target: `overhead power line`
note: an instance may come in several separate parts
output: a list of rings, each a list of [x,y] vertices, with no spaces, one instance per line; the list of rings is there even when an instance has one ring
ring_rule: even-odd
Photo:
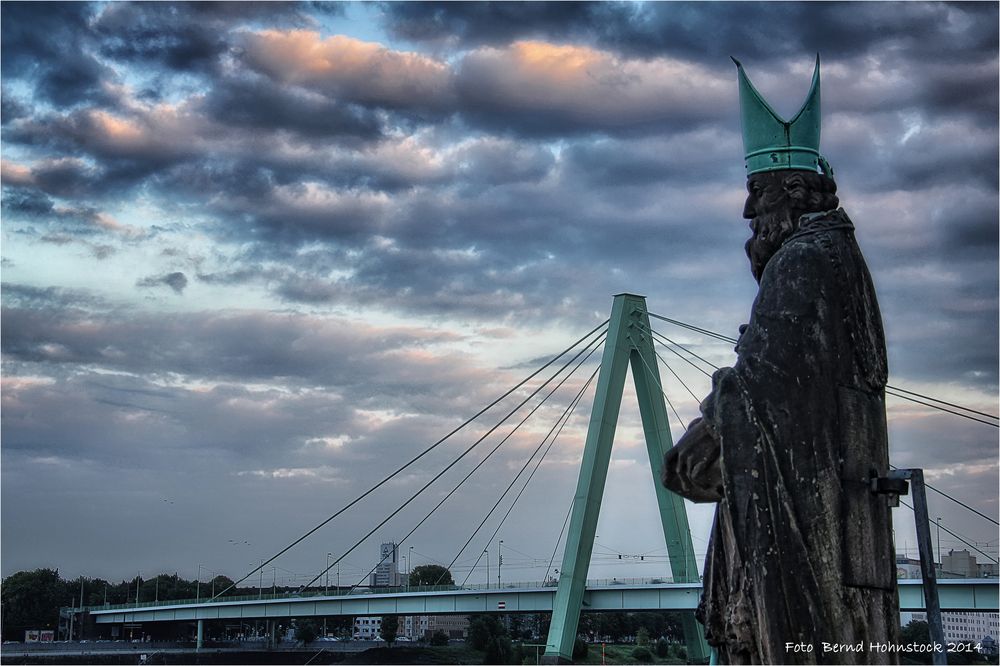
[[[936,526],[943,530],[977,552],[988,558],[990,560],[995,563],[1000,564],[1000,561],[984,552],[962,537],[939,523],[936,523]],[[900,500],[901,504],[912,510],[916,513],[912,506],[904,501]]]
[[[938,489],[925,481],[924,485],[928,488],[977,515],[1000,527],[1000,522],[993,518],[984,514],[976,509],[965,503]],[[890,469],[899,469],[895,466],[890,464]]]

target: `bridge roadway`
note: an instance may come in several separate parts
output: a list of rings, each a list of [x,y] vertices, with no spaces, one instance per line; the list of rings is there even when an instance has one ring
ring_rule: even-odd
[[[281,596],[274,598],[242,598],[196,602],[148,603],[124,607],[87,607],[97,624],[162,622],[228,619],[269,619],[322,616],[427,615],[438,614],[506,612],[551,612],[556,590],[554,586],[519,587],[513,585],[497,589],[459,588],[335,595]],[[695,610],[701,593],[701,583],[618,583],[602,581],[586,588],[583,604],[584,611]],[[940,604],[942,611],[967,611],[998,612],[998,579],[943,579],[938,581]],[[901,611],[919,611],[925,609],[920,579],[898,580]]]

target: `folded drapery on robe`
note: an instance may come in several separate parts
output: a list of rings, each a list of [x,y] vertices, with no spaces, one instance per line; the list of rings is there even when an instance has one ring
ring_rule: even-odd
[[[870,477],[887,475],[888,465],[884,397],[887,370],[881,319],[872,282],[846,214],[839,210],[807,216],[766,265],[749,322],[738,343],[736,365],[715,372],[712,393],[701,403],[702,418],[695,420],[664,461],[664,484],[693,501],[719,501],[705,568],[703,598],[698,612],[709,642],[720,650],[722,663],[895,663],[894,653],[869,650],[869,641],[897,638],[899,621],[890,512],[885,499],[869,491]],[[822,643],[863,647],[861,652],[823,652]],[[788,643],[813,645],[812,652],[795,652]]]

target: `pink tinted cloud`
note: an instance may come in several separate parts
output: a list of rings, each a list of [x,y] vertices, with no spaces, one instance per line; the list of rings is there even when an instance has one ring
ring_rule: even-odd
[[[268,30],[245,34],[243,58],[250,67],[283,82],[318,89],[346,100],[391,107],[407,107],[415,105],[440,106],[449,98],[451,72],[445,63],[420,54],[392,50],[378,43],[368,42],[341,35],[322,38],[318,32],[303,30],[285,31]]]

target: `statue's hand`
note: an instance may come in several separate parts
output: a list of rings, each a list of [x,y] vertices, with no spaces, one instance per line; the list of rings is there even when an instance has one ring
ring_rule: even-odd
[[[688,429],[675,446],[665,455],[662,470],[662,481],[665,487],[692,501],[699,502],[719,502],[723,496],[722,479],[720,461],[721,448],[702,419],[698,417],[689,425]]]

